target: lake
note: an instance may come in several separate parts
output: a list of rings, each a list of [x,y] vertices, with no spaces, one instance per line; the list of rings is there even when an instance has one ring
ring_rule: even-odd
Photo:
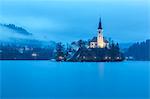
[[[150,88],[149,84],[150,78],[150,62],[144,61],[146,62],[138,61],[140,62],[135,61],[117,62],[109,62],[89,63],[83,62],[79,63],[63,62],[38,61],[0,61],[0,69],[1,75],[0,73],[1,80],[0,85],[1,97],[3,99],[38,99],[49,99],[53,98],[58,99],[73,99],[71,98],[90,99],[146,99],[150,98],[149,95]]]

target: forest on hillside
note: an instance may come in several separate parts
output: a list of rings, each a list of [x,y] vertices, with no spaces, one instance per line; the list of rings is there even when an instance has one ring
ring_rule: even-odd
[[[142,42],[140,42],[134,43],[134,44],[130,46],[124,54],[128,57],[133,57],[133,60],[139,60],[143,61],[144,59],[144,61],[149,60],[150,62],[150,39],[147,40]]]

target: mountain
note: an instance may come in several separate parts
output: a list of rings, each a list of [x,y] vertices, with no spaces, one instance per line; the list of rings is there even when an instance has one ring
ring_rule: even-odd
[[[23,28],[15,25],[13,24],[0,24],[0,43],[4,45],[14,45],[23,46],[27,46],[42,47],[46,47],[48,46],[54,48],[56,44],[55,43],[54,41],[45,41],[35,37],[35,35],[34,35],[26,30],[26,29]]]
[[[4,27],[15,32],[20,34],[28,36],[26,35],[32,35],[32,33],[28,32],[28,31],[21,27],[16,26],[13,24],[0,24],[1,27]]]

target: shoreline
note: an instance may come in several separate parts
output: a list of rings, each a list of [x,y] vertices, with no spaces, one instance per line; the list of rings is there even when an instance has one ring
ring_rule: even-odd
[[[81,62],[87,62],[88,64],[88,62],[92,63],[93,62],[93,63],[96,62],[119,62],[132,61],[150,61],[150,60],[129,60],[117,61],[53,61],[50,59],[0,59],[0,61],[44,61],[57,62],[72,62],[76,63]]]

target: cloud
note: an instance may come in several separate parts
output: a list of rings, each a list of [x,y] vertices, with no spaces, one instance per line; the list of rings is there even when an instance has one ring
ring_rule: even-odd
[[[58,41],[58,40],[63,41],[68,41],[80,39],[87,39],[91,37],[97,35],[97,30],[96,32],[99,17],[102,16],[102,20],[104,29],[104,35],[110,37],[115,38],[115,39],[120,41],[124,40],[124,41],[141,39],[145,39],[145,35],[147,35],[148,31],[148,13],[149,13],[148,9],[149,5],[148,0],[106,0],[51,0],[1,0],[4,2],[1,5],[2,10],[0,16],[1,22],[4,23],[13,23],[19,26],[23,27],[32,32],[34,37],[43,38],[41,39],[45,38],[48,40],[52,39]],[[138,37],[134,36],[136,33]]]

